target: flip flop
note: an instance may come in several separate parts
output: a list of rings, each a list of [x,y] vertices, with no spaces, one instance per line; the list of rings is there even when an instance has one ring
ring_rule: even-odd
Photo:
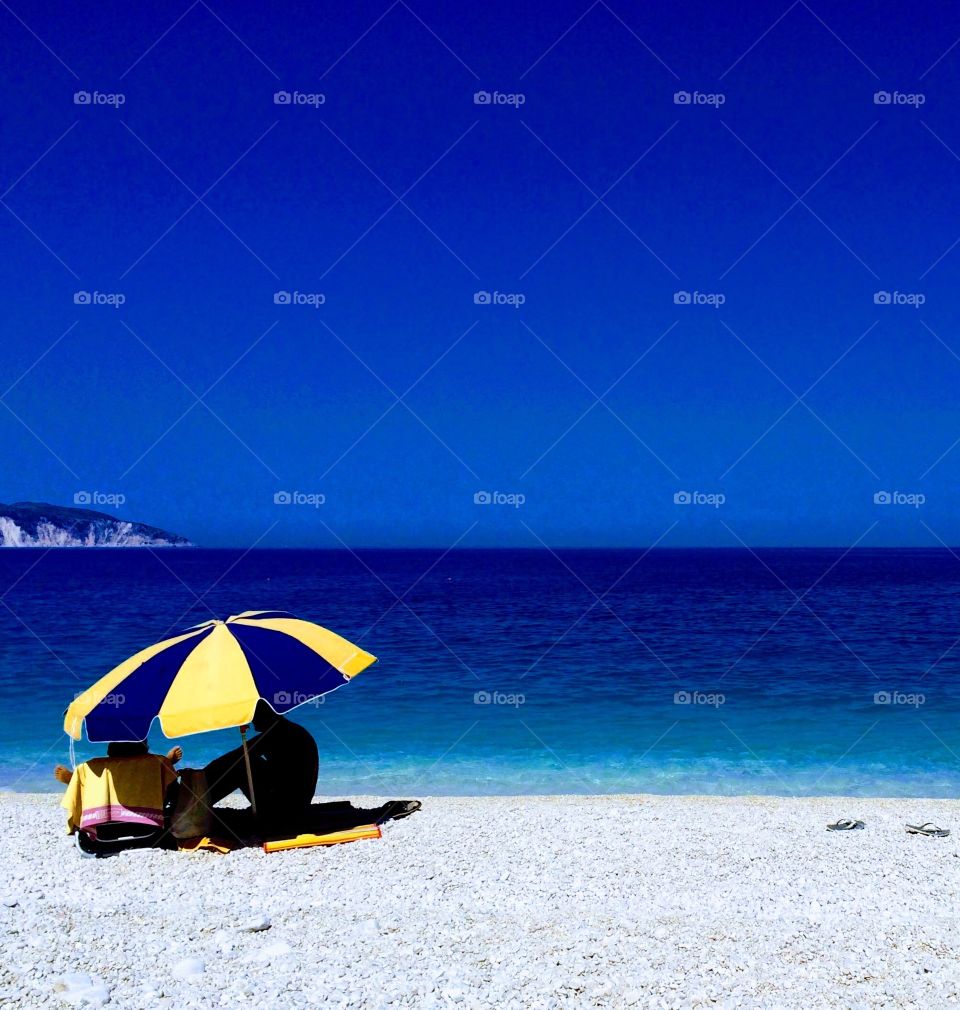
[[[908,824],[904,826],[908,833],[940,838],[946,837],[950,835],[950,829],[943,829],[932,822],[926,822],[921,825],[912,825]]]
[[[406,801],[397,800],[391,801],[384,805],[383,811],[376,821],[377,824],[381,824],[389,820],[398,820],[407,817],[421,809],[423,803],[418,800],[408,800]]]
[[[842,818],[834,823],[827,825],[827,830],[832,831],[846,831],[863,829],[865,826],[865,822],[861,820],[854,820],[846,818]]]

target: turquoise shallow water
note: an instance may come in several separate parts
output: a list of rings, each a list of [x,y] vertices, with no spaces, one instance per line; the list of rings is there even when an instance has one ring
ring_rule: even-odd
[[[578,792],[766,793],[954,796],[960,794],[960,561],[947,550],[748,550],[452,551],[167,550],[10,550],[0,552],[0,777],[0,789],[57,789],[49,768],[69,755],[61,714],[73,695],[137,649],[201,620],[249,609],[284,609],[326,625],[378,655],[382,661],[344,688],[294,714],[319,740],[322,793],[468,794]],[[188,764],[199,764],[238,742],[234,731],[182,739]],[[78,759],[100,751],[83,743]],[[154,747],[170,746],[157,731]]]

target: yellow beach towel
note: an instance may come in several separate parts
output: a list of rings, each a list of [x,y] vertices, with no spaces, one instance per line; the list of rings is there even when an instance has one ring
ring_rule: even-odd
[[[127,823],[163,828],[163,808],[166,789],[178,776],[172,765],[165,757],[148,754],[119,758],[97,758],[76,767],[61,804],[67,812],[67,831],[72,834],[78,827],[95,839],[98,826],[110,823]]]
[[[190,839],[178,839],[177,844],[179,851],[193,852],[204,851],[209,851],[221,854],[227,854],[240,847],[241,843],[237,840],[232,840],[214,836],[203,836]]]

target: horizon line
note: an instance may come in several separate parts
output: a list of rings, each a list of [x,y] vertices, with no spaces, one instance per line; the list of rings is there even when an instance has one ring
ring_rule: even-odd
[[[620,550],[663,551],[714,550],[719,551],[800,550],[889,551],[919,550],[955,552],[960,546],[946,544],[932,545],[856,545],[838,544],[748,544],[719,545],[711,544],[664,545],[632,544],[572,545],[556,544],[547,546],[507,545],[451,546],[440,544],[406,545],[388,545],[368,544],[344,546],[304,545],[251,546],[237,545],[170,544],[112,545],[60,545],[38,544],[12,545],[0,547],[0,553],[7,551],[55,550],[60,551],[123,551],[150,550],[179,551],[213,550],[257,552],[287,550],[309,550],[347,553],[372,550],[391,551],[407,551],[424,550],[457,553],[484,551],[517,551],[550,553],[557,550],[606,551]]]

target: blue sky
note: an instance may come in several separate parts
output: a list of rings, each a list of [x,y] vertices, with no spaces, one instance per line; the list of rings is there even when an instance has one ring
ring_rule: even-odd
[[[36,2],[0,10],[6,128],[0,138],[3,261],[2,499],[71,502],[78,490],[125,496],[120,515],[168,527],[206,545],[517,545],[955,544],[960,540],[960,446],[958,318],[960,127],[954,114],[960,77],[960,12],[926,13],[898,5],[667,5],[559,3],[531,12],[495,2],[464,9],[418,2],[272,8],[246,3],[108,5],[54,13]],[[324,497],[323,505],[274,503],[281,491]],[[96,293],[124,304],[75,304],[76,292]],[[512,503],[475,504],[480,491],[514,496]],[[912,503],[875,504],[881,491],[914,496]],[[714,496],[711,504],[674,502],[679,491]],[[276,292],[300,293],[299,304],[276,304]]]

